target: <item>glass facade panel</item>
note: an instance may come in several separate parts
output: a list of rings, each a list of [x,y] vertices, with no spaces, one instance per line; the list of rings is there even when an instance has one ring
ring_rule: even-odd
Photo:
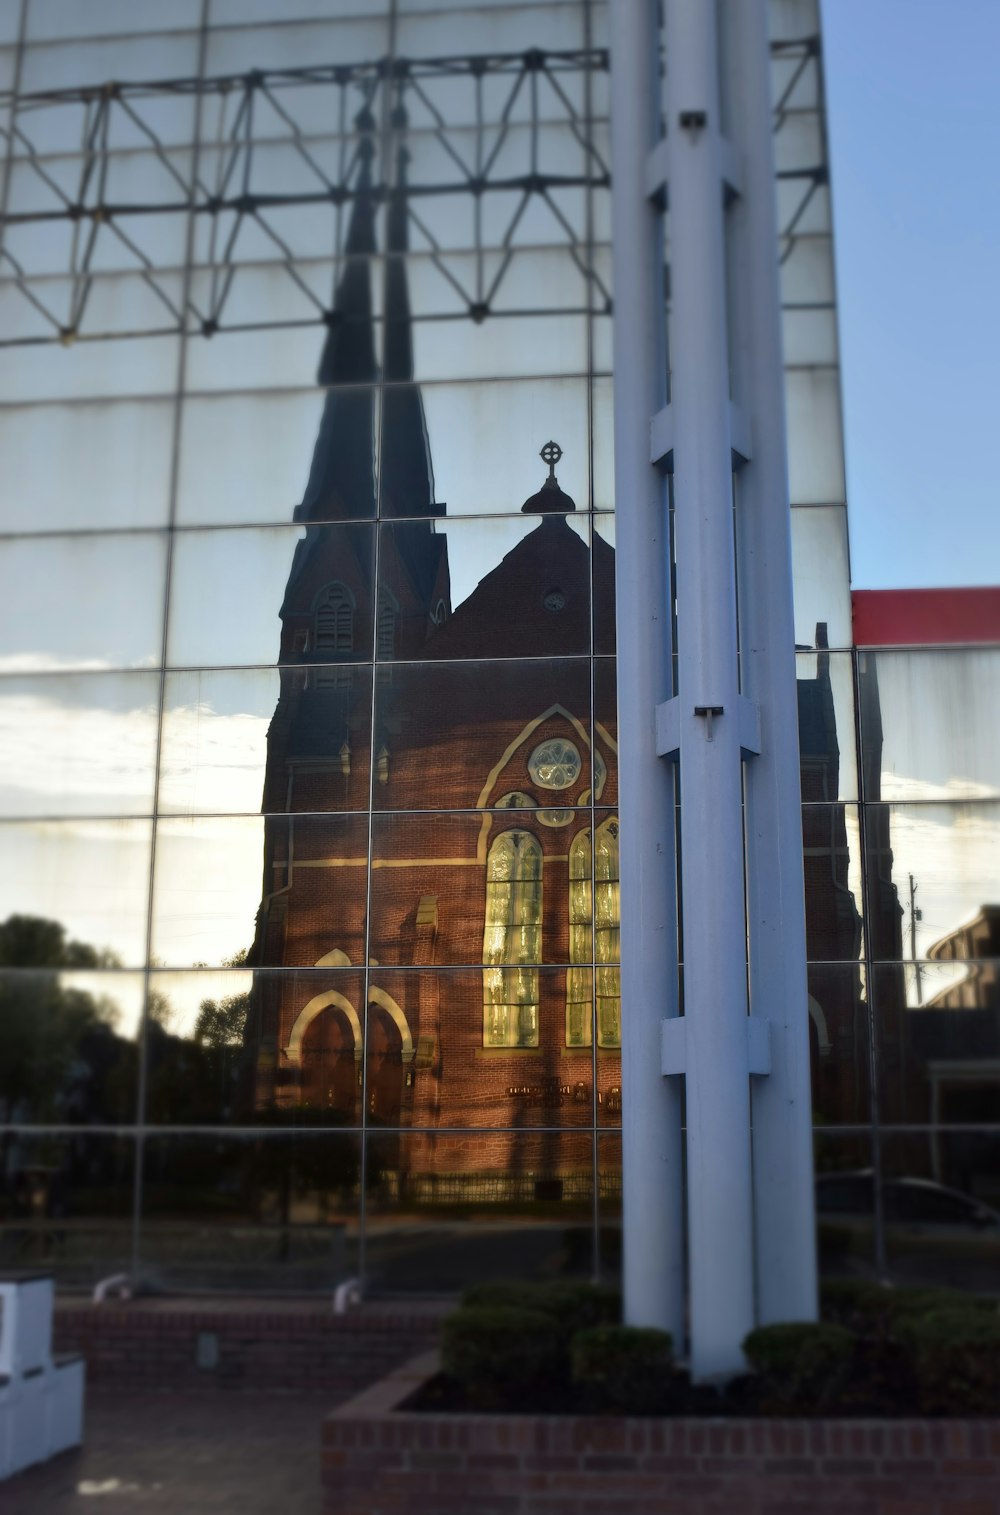
[[[297,18],[285,25],[258,26],[246,25],[213,28],[208,35],[205,70],[208,75],[241,73],[260,66],[265,59],[269,69],[282,70],[314,65],[319,59],[333,64],[375,59],[387,54],[389,46],[388,18],[384,13],[367,19],[357,14],[337,21],[301,23]],[[242,13],[238,19],[245,23],[249,18]],[[269,19],[275,20],[275,10],[272,6]]]
[[[143,980],[139,974],[96,972],[103,956],[83,943],[68,940],[50,921],[21,917],[0,924],[0,1122],[20,1125],[128,1125],[137,1119],[138,1058],[136,1038],[141,1019]]]
[[[282,524],[291,520],[296,509],[318,521],[373,516],[375,501],[372,448],[378,437],[378,392],[373,389],[346,388],[338,391],[270,392],[191,397],[184,403],[181,422],[177,520],[182,525]],[[338,413],[369,442],[366,472],[325,469],[319,455],[312,466],[323,415]]]
[[[87,535],[41,538],[9,538],[0,542],[0,672],[44,672],[60,669],[138,668],[158,665],[161,656],[166,541],[158,534]]]
[[[863,945],[862,914],[861,851],[858,806],[842,804],[806,804],[802,809],[806,914],[807,956],[813,963],[859,958]]]
[[[1000,1133],[971,1131],[967,1133],[897,1134],[882,1135],[879,1143],[881,1159],[881,1197],[884,1214],[886,1258],[892,1281],[907,1285],[957,1288],[992,1294],[1000,1261],[1000,1187],[997,1176],[1000,1171]]]
[[[549,1131],[532,1133],[370,1134],[366,1157],[366,1271],[374,1289],[411,1293],[456,1291],[485,1278],[589,1277],[592,1271],[593,1199],[593,1137],[583,1133]]]
[[[852,620],[846,511],[841,507],[792,509],[791,530],[796,646],[799,650],[824,646],[849,650],[852,644]]]
[[[888,1124],[970,1125],[985,1124],[1000,1126],[1000,963],[994,958],[956,958],[946,961],[910,961],[875,966],[873,980],[878,1048],[881,1118]]]
[[[402,814],[374,818],[369,937],[372,956],[382,965],[487,964],[500,971],[508,993],[496,987],[496,1003],[530,1010],[530,1024],[496,1037],[497,1045],[538,1045],[537,1002],[522,970],[538,963],[569,963],[569,850],[580,821],[590,817],[559,805],[536,810]],[[423,916],[434,915],[434,931],[421,931]]]
[[[453,1128],[592,1127],[596,1119],[591,1048],[569,1048],[565,1034],[568,976],[565,970],[543,970],[535,975],[539,1034],[537,1046],[495,1046],[489,1043],[488,1002],[484,1009],[484,993],[490,974],[481,970],[395,970],[380,968],[369,973],[365,1121],[370,1126],[424,1129]],[[614,1057],[600,1060],[598,1092],[603,1106],[609,1089],[621,1083],[620,1064]],[[588,997],[588,1028],[592,1009]]]
[[[303,662],[275,669],[170,674],[166,677],[159,777],[158,809],[161,813],[212,814],[253,812],[259,810],[296,812],[367,809],[369,797],[371,669],[358,665],[312,664]]]
[[[547,470],[538,460],[539,449],[552,438],[563,451],[558,463],[558,484],[580,511],[589,504],[587,384],[582,379],[556,378],[549,381],[533,381],[425,385],[421,391],[428,446],[433,466],[431,498],[452,515],[517,513],[544,485]],[[385,478],[386,463],[399,455],[408,438],[388,413],[383,426],[383,496],[387,502],[393,497]],[[437,512],[392,510],[383,505],[383,515]]]
[[[158,396],[172,393],[177,381],[178,343],[173,337],[158,335],[64,346],[56,341],[41,345],[20,345],[17,363],[6,362],[0,372],[0,403],[42,401],[132,398],[145,395]]]
[[[869,1131],[855,1135],[821,1133],[814,1136],[814,1159],[816,1176],[817,1249],[821,1277],[858,1277],[877,1278],[885,1271],[877,1262],[878,1251],[875,1200],[873,1141]]]
[[[152,401],[137,403],[124,401],[115,403],[0,408],[0,451],[5,459],[1,530],[30,532],[70,530],[85,523],[90,529],[166,525],[174,415],[173,403]],[[47,443],[54,433],[64,439],[65,445],[54,449]],[[86,522],[81,522],[81,500],[87,500]]]
[[[313,966],[335,946],[347,951],[349,962],[363,960],[367,829],[364,817],[247,816],[162,819],[158,824],[153,919],[153,954],[163,966],[225,967],[248,962],[256,966]],[[326,897],[331,891],[338,904],[336,919],[330,920]]]
[[[99,966],[142,967],[146,953],[146,925],[152,824],[149,820],[76,819],[60,821],[5,821],[0,824],[0,848],[5,862],[0,879],[0,922],[12,916],[33,916],[56,925],[72,938],[99,953]]]
[[[150,814],[153,806],[159,676],[140,673],[0,678],[0,817],[35,816]]]
[[[802,799],[804,804],[858,799],[854,703],[853,659],[849,653],[831,653],[821,650],[814,653],[798,653],[796,660]]]
[[[918,649],[859,653],[858,664],[858,698],[861,713],[866,800],[896,801],[990,799],[1000,796],[1000,648],[963,648],[951,650]]]
[[[860,965],[853,964],[812,962],[808,969],[809,1019],[812,1077],[813,1124],[818,1127],[867,1125],[871,1119],[870,1096],[871,1037],[868,1002]]]
[[[100,1280],[129,1269],[132,1249],[131,1208],[134,1190],[135,1143],[120,1136],[65,1131],[33,1132],[5,1133],[5,1165],[0,1180],[0,1267],[5,1271],[43,1272],[56,1278],[60,1286],[90,1292]]]
[[[347,525],[179,532],[175,539],[167,649],[167,663],[181,667],[265,664],[313,653],[338,663],[370,659],[373,633],[372,582],[374,544],[370,525]],[[342,635],[335,631],[339,603],[350,625]]]
[[[587,659],[510,659],[499,662],[470,661],[414,664],[376,670],[376,781],[373,787],[373,808],[383,810],[483,809],[506,803],[508,795],[527,794],[532,805],[565,807],[589,803],[591,790],[590,667]],[[598,799],[603,793],[614,750],[606,738],[598,737]],[[458,627],[460,613],[443,628]],[[538,618],[548,614],[540,604]]]
[[[337,1133],[288,1133],[263,1131],[248,1136],[150,1135],[144,1147],[141,1268],[143,1277],[160,1290],[200,1293],[221,1289],[254,1294],[309,1292],[330,1293],[338,1282],[357,1274],[358,1193],[361,1167],[358,1138]]]
[[[840,405],[839,372],[832,368],[811,367],[786,370],[786,402],[789,444],[789,483],[792,505],[826,504],[845,500],[843,449],[840,426]]]
[[[782,324],[783,340],[786,362],[799,366],[835,364],[838,358],[838,340],[835,311],[831,306],[824,308],[786,308],[783,313]]]
[[[598,1221],[595,1251],[595,1273],[612,1284],[620,1287],[622,1263],[622,1153],[621,1138],[616,1135],[601,1135],[597,1141]]]
[[[1000,804],[986,802],[943,804],[931,803],[865,806],[865,851],[872,955],[877,959],[899,960],[905,957],[949,961],[998,955],[996,934],[1000,891]]]
[[[188,30],[199,25],[201,7],[199,0],[178,0],[172,5],[168,19],[162,13],[138,9],[128,0],[104,0],[100,7],[82,14],[75,0],[31,0],[27,15],[27,37],[41,41],[50,42],[65,38],[95,37],[100,35],[131,34],[173,30]],[[169,28],[163,24],[169,19]]]
[[[420,521],[383,527],[379,543],[379,616],[392,618],[392,633],[384,623],[377,639],[378,659],[510,657],[557,657],[589,653],[591,642],[591,564],[588,517],[527,515],[489,520]],[[523,568],[516,585],[503,569],[504,560],[514,552]]]

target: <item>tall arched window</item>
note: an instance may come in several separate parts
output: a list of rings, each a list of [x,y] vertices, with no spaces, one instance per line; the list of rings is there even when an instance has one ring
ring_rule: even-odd
[[[591,972],[595,974],[598,1046],[612,1048],[621,1046],[620,953],[619,827],[616,817],[604,822],[596,831],[592,854],[590,831],[580,832],[571,843],[569,863],[569,941],[571,965],[567,975],[566,1043],[571,1046],[585,1046],[591,1043],[590,1011],[592,990]],[[596,889],[592,889],[592,860],[596,878]]]
[[[335,582],[326,586],[317,598],[314,613],[314,646],[317,651],[331,653],[350,653],[354,646],[354,621],[355,599],[345,583]]]
[[[335,582],[326,586],[320,593],[315,603],[313,621],[313,647],[318,661],[331,660],[332,666],[318,669],[315,677],[317,685],[350,686],[351,668],[337,665],[340,660],[349,658],[354,649],[354,625],[355,599],[349,588],[341,582]]]
[[[391,661],[397,656],[396,638],[399,610],[399,603],[394,594],[383,584],[378,590],[376,625],[376,681],[382,684],[390,683],[392,679]]]
[[[491,846],[487,860],[486,915],[483,952],[484,972],[484,1046],[537,1046],[539,1042],[539,963],[541,956],[542,890],[542,853],[538,841],[526,831],[516,830],[499,834]]]
[[[394,658],[396,650],[396,630],[399,607],[398,601],[391,591],[384,585],[379,588],[377,623],[377,658],[381,661],[388,661]]]

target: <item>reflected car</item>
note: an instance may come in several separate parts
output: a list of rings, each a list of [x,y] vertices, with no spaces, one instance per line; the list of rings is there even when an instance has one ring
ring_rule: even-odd
[[[922,1178],[902,1176],[882,1179],[883,1213],[887,1224],[911,1226],[949,1226],[980,1231],[1000,1227],[1000,1212],[965,1193]],[[870,1169],[818,1175],[816,1182],[816,1207],[819,1216],[866,1217],[874,1213],[874,1172]]]

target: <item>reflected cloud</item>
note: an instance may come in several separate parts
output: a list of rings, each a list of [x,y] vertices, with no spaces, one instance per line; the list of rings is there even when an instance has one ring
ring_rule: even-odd
[[[28,692],[23,685],[0,686],[0,805],[5,815],[23,815],[110,812],[152,813],[157,711],[149,680],[126,680],[76,681],[70,690],[61,680],[53,686],[63,697]],[[113,700],[125,704],[130,696],[142,696],[152,692],[154,700],[131,708],[109,708]],[[108,696],[108,704],[99,704],[101,692]]]

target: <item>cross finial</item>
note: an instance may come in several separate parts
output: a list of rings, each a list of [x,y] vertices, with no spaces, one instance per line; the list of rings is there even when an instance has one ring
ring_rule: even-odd
[[[555,480],[555,466],[563,456],[563,451],[555,441],[549,440],[540,451],[540,457],[549,465],[549,478]]]

